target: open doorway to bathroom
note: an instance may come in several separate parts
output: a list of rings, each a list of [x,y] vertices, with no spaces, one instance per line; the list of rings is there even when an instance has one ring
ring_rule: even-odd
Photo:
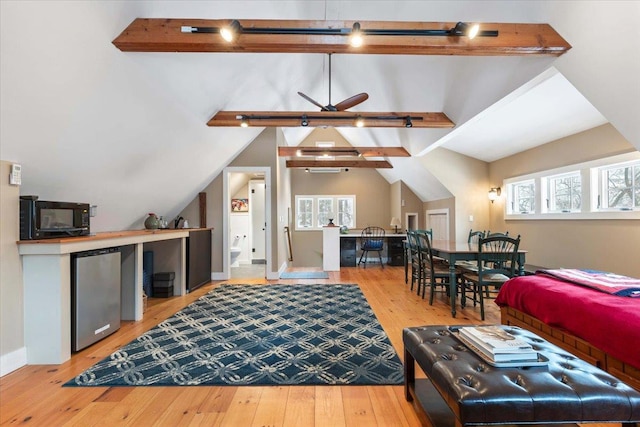
[[[265,171],[252,168],[244,170],[240,168],[228,171],[228,190],[225,202],[229,207],[227,211],[229,220],[227,229],[228,233],[228,277],[233,279],[242,278],[265,278],[267,263],[267,237],[266,228],[267,220]]]

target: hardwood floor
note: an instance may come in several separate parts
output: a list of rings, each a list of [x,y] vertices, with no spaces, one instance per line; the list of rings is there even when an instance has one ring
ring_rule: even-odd
[[[402,329],[409,326],[481,323],[479,311],[471,306],[458,311],[457,319],[451,319],[449,304],[443,294],[437,295],[432,307],[404,284],[404,270],[400,267],[386,267],[382,269],[376,266],[367,268],[345,268],[323,280],[280,280],[276,281],[236,279],[223,282],[213,282],[185,296],[162,299],[150,299],[143,321],[124,323],[117,333],[72,356],[70,361],[60,365],[33,365],[24,367],[0,379],[0,425],[69,426],[334,426],[420,426],[412,405],[404,400],[403,386],[367,386],[173,387],[127,387],[63,388],[64,383],[221,283],[248,283],[252,284],[277,283],[358,283],[400,357],[403,353]],[[499,323],[499,309],[490,301],[486,309],[486,323]]]

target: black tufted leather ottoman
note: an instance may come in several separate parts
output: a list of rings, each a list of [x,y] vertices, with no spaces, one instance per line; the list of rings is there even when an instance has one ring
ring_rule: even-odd
[[[419,415],[428,417],[433,426],[457,426],[495,424],[544,424],[603,422],[617,422],[627,426],[633,426],[640,421],[640,393],[608,374],[526,330],[517,327],[503,326],[508,332],[531,343],[537,351],[545,355],[549,360],[548,366],[523,368],[495,368],[485,363],[452,335],[450,326],[426,326],[403,329],[405,384],[405,396],[408,401],[415,400]],[[415,362],[429,379],[415,381]]]

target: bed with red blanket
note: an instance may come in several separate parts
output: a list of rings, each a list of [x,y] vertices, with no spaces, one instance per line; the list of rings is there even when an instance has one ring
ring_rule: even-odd
[[[585,270],[564,270],[540,270],[534,275],[513,278],[503,285],[495,301],[501,307],[502,323],[522,327],[531,331],[611,373],[640,391],[640,291],[640,280],[607,274],[602,283],[597,283],[598,275],[604,273]]]

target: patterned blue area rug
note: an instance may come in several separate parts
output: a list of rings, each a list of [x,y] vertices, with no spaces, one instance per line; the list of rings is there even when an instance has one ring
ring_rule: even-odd
[[[358,285],[279,285],[222,285],[196,301],[68,382],[64,386],[199,385],[375,385],[403,383],[403,366]]]

